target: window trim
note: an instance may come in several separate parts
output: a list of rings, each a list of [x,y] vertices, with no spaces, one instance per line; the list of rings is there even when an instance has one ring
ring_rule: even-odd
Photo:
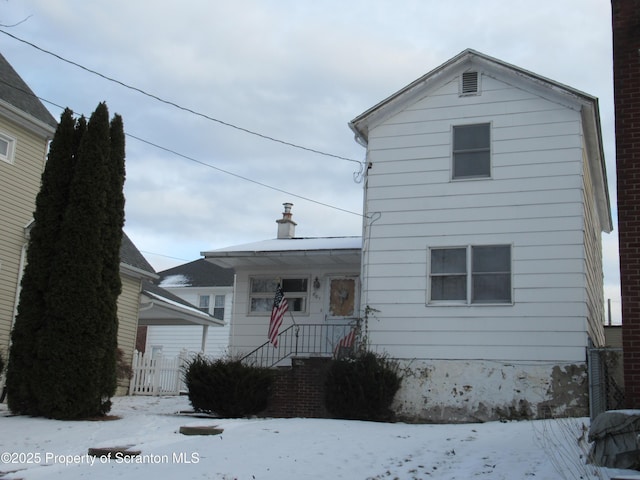
[[[0,140],[4,140],[7,144],[7,154],[5,155],[0,153],[0,160],[12,165],[15,163],[15,155],[17,139],[9,135],[4,132],[0,132]]]
[[[489,244],[475,244],[444,246],[435,246],[427,248],[427,279],[426,306],[463,306],[468,307],[501,306],[511,306],[514,304],[513,267],[513,255],[514,245],[511,243],[493,243]],[[474,293],[473,288],[473,257],[472,252],[474,247],[509,247],[510,258],[509,259],[510,277],[509,282],[510,298],[508,302],[500,302],[496,301],[486,302],[473,302]],[[448,300],[433,300],[431,297],[432,293],[431,252],[434,250],[451,250],[454,249],[466,249],[466,269],[465,273],[466,281],[466,299]]]
[[[199,294],[198,297],[198,309],[206,313],[209,313],[210,309],[211,299],[211,295],[207,294]],[[206,303],[206,306],[203,305],[203,300],[206,300],[204,303]]]
[[[492,132],[493,130],[493,126],[491,121],[485,122],[477,122],[451,125],[451,130],[450,134],[451,142],[451,181],[457,182],[460,181],[481,180],[492,179],[493,164],[492,160],[493,152],[492,146],[493,138]],[[462,127],[481,126],[483,125],[487,125],[489,130],[489,135],[487,151],[488,151],[489,159],[488,173],[484,175],[455,176],[455,167],[456,153],[465,153],[482,152],[486,149],[478,149],[456,150],[455,147],[455,128]]]
[[[310,290],[311,288],[311,275],[288,275],[284,276],[268,275],[251,275],[248,277],[247,296],[247,316],[271,316],[271,308],[267,311],[251,311],[252,298],[268,298],[272,303],[275,296],[275,291],[262,293],[263,292],[253,293],[251,291],[253,279],[271,279],[280,281],[290,279],[307,281],[307,292],[291,292],[284,290],[285,297],[289,302],[289,310],[295,315],[299,315],[308,316],[310,311],[309,304],[311,296]],[[304,298],[304,310],[296,311],[291,308],[291,298]]]

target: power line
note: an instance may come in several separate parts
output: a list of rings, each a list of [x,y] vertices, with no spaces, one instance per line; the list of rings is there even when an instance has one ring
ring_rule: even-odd
[[[175,150],[160,145],[127,132],[124,132],[126,136],[153,147],[198,164],[251,183],[297,198],[319,205],[336,210],[362,217],[364,214],[355,212],[339,207],[325,203],[264,183],[221,168],[181,153]],[[38,96],[31,92],[20,88],[5,81],[0,78],[0,83],[28,95],[33,96],[41,101],[54,106],[62,110],[66,109],[63,106]]]
[[[154,143],[136,136],[130,133],[126,133],[127,136],[146,144],[193,162],[226,174],[252,183],[257,185],[295,197],[313,203],[336,210],[363,217],[363,214],[355,212],[325,203],[297,194],[288,191],[232,172],[215,166],[205,162],[186,155],[166,147]]]
[[[69,64],[107,80],[160,102],[205,119],[237,130],[266,140],[278,143],[294,148],[346,161],[362,164],[361,161],[338,155],[325,152],[283,140],[264,134],[215,118],[211,116],[162,98],[137,87],[133,86],[72,61],[30,42],[5,31],[0,29],[0,32],[18,41]]]

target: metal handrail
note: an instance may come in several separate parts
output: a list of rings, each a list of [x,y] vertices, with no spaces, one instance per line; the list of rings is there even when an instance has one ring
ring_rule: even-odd
[[[355,327],[355,321],[350,322],[329,324],[292,324],[278,334],[278,345],[277,349],[268,341],[242,357],[240,361],[246,364],[271,368],[288,358],[296,356],[333,356],[337,343]]]

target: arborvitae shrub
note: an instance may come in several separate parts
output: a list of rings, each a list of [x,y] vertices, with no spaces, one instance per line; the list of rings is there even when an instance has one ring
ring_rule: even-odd
[[[273,380],[272,370],[265,368],[244,365],[239,360],[223,359],[210,360],[202,356],[197,356],[188,363],[185,372],[185,382],[188,389],[189,400],[196,411],[214,413],[222,417],[237,418],[259,413],[264,410],[267,406]]]
[[[0,355],[0,376],[2,375],[4,368],[4,361],[1,354]]]
[[[377,421],[389,421],[394,417],[390,407],[396,393],[400,387],[401,379],[397,363],[383,356],[370,352],[366,352],[353,357],[333,360],[328,369],[325,385],[325,404],[328,411],[338,418]]]

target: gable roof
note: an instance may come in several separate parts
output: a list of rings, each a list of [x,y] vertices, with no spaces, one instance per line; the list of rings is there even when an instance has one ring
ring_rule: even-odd
[[[6,109],[12,110],[14,114],[21,116],[23,121],[31,122],[36,124],[42,129],[51,133],[55,130],[57,123],[55,119],[25,82],[13,68],[9,62],[0,53],[0,101]]]
[[[364,145],[368,143],[369,131],[414,103],[425,97],[455,76],[473,69],[479,69],[484,74],[498,77],[505,82],[511,79],[540,96],[559,102],[581,113],[590,170],[594,183],[595,198],[603,231],[610,232],[613,228],[603,145],[602,140],[598,98],[581,91],[471,49],[467,49],[401,89],[364,112],[349,122],[349,126],[355,134],[358,141]]]
[[[157,279],[158,276],[153,268],[133,243],[127,235],[123,231],[120,252],[120,258],[121,262],[120,266],[126,270],[130,274],[141,277]]]
[[[165,270],[158,273],[159,277],[159,286],[164,287],[205,287],[228,286],[233,286],[234,280],[234,271],[228,268],[224,268],[214,264],[204,259],[199,259],[194,261]]]
[[[272,239],[219,249],[201,253],[207,260],[223,267],[256,266],[327,264],[359,263],[362,245],[362,237],[295,237],[283,239]]]

